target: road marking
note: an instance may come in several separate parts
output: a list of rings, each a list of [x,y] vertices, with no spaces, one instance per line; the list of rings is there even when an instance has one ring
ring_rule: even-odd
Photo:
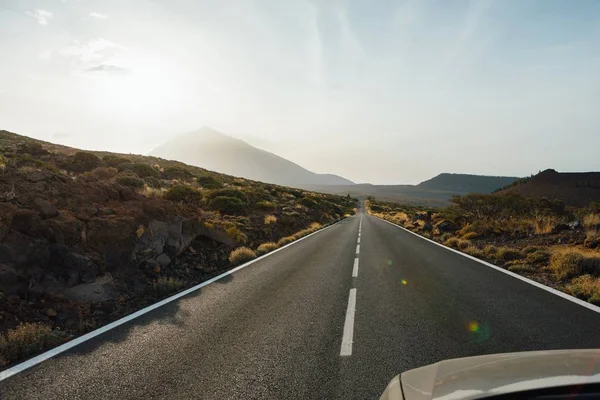
[[[563,298],[564,299],[589,309],[597,313],[600,313],[600,307],[596,306],[592,304],[552,288],[502,268],[495,265],[459,251],[424,237],[403,227],[380,218],[376,217],[382,221],[401,229],[422,239],[428,241],[445,249],[480,263],[512,277],[518,279],[531,285],[546,291]]]
[[[137,311],[129,315],[70,341],[10,368],[0,372],[0,382],[29,368],[49,359],[70,349],[132,320],[165,305],[181,298],[223,278],[250,265],[299,242],[336,225],[343,221],[343,219],[331,225],[327,226],[301,238],[261,256],[190,288]]]
[[[358,275],[359,257],[355,258],[353,268],[352,277],[356,278]]]
[[[345,320],[341,348],[340,352],[340,356],[350,356],[352,353],[353,338],[354,322],[354,318],[356,306],[356,296],[357,288],[351,288],[349,293],[349,297]]]
[[[356,249],[356,254],[358,255],[360,251],[360,246],[361,245],[357,244]]]
[[[360,235],[357,240],[358,245],[360,242]]]

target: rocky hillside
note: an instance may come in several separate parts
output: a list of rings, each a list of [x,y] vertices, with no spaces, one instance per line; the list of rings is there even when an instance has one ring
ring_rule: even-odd
[[[450,191],[457,194],[478,193],[490,193],[496,190],[512,183],[518,179],[517,177],[491,176],[465,174],[443,173],[416,185],[416,189],[425,189],[443,191]]]
[[[0,130],[0,367],[127,314],[162,297],[211,277],[234,265],[276,248],[353,212],[356,202],[348,197],[320,194],[233,177],[154,157],[82,151],[39,141]]]
[[[344,178],[330,174],[318,174],[308,170],[286,159],[269,152],[256,148],[241,140],[230,137],[208,128],[204,128],[177,136],[153,150],[150,154],[169,159],[178,160],[191,164],[233,175],[270,183],[299,187],[316,184],[331,185],[345,185],[354,183]]]
[[[534,176],[517,181],[512,185],[498,192],[500,194],[512,193],[531,198],[539,198],[544,197],[553,200],[561,200],[567,205],[579,207],[587,206],[591,202],[600,202],[600,172],[566,173],[560,173],[552,169],[548,169]]]

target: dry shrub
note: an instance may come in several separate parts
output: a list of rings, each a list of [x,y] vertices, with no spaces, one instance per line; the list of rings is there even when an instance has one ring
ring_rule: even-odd
[[[457,246],[459,250],[463,250],[473,245],[472,244],[469,240],[467,240],[459,239],[456,245]]]
[[[259,254],[264,254],[272,251],[278,248],[279,247],[277,243],[271,242],[266,242],[268,243],[264,243],[259,246],[258,245],[257,252]]]
[[[264,219],[264,223],[268,225],[273,224],[275,224],[277,221],[277,217],[273,215],[266,215]]]
[[[50,326],[39,323],[23,323],[13,329],[9,330],[4,335],[0,335],[0,367],[15,361],[20,360],[45,350],[56,346],[64,342],[69,338],[67,334],[61,331],[53,330]]]
[[[113,178],[118,174],[118,170],[116,168],[110,167],[99,167],[91,171],[91,175],[95,177],[98,180],[108,180]]]
[[[288,244],[292,242],[297,239],[293,236],[288,236],[280,239],[277,243],[280,247]]]
[[[231,252],[229,256],[229,260],[231,264],[240,264],[247,261],[251,260],[257,257],[257,254],[252,249],[245,247],[239,247]]]
[[[495,246],[491,245],[487,245],[483,250],[483,254],[487,257],[490,258],[494,258],[496,257],[498,252],[498,248]]]
[[[528,253],[527,252],[526,258],[527,262],[533,264],[545,264],[549,262],[551,256],[550,252],[549,252],[545,250],[536,250],[536,251]]]
[[[445,245],[449,247],[456,248],[458,244],[459,240],[459,239],[455,237],[452,237],[450,238],[444,242],[444,246]]]
[[[469,232],[462,236],[463,239],[467,240],[471,240],[476,238],[480,236],[477,232]]]
[[[588,301],[593,304],[600,305],[600,278],[589,275],[585,275],[574,278],[566,287],[567,292],[581,299]]]
[[[163,297],[170,294],[180,290],[185,286],[185,282],[180,279],[172,277],[159,277],[153,284],[153,289],[157,297]]]
[[[583,226],[587,228],[587,227],[591,227],[600,226],[600,214],[595,213],[591,213],[586,215],[583,217]]]
[[[518,264],[513,264],[509,266],[508,265],[508,270],[512,272],[519,273],[532,273],[537,271],[535,267],[529,264],[522,264],[516,263]]]
[[[462,252],[463,252],[470,255],[475,257],[479,257],[483,254],[481,250],[475,246],[474,245],[470,245],[463,249],[462,248]]]
[[[240,230],[235,226],[231,226],[227,228],[226,227],[226,231],[230,237],[240,244],[245,244],[247,241],[247,235]]]
[[[550,258],[550,267],[557,279],[562,280],[567,279],[586,274],[600,275],[600,254],[595,251],[582,249],[574,247],[556,248]]]
[[[505,261],[510,261],[517,260],[525,258],[525,254],[521,251],[517,249],[506,247],[502,247],[497,250],[496,257],[497,259]]]
[[[558,224],[558,218],[553,216],[545,216],[536,219],[532,222],[534,233],[539,235],[543,234],[547,234],[551,233],[553,228]]]

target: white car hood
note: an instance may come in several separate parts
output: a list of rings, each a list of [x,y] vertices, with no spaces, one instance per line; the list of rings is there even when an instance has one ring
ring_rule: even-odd
[[[400,375],[400,380],[405,400],[428,400],[473,399],[528,390],[577,384],[600,383],[600,350],[593,350],[566,350],[511,353],[454,359],[444,361],[424,367],[411,370]]]

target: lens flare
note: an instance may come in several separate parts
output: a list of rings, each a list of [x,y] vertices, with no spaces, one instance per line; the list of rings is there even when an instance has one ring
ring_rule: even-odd
[[[402,279],[402,283],[403,285],[407,285],[407,281],[404,279]]]
[[[390,266],[392,265],[392,261],[391,259],[387,259],[386,264],[388,265],[386,266]]]
[[[479,331],[479,325],[477,321],[470,321],[468,325],[468,329],[470,332],[474,332],[474,333]]]

